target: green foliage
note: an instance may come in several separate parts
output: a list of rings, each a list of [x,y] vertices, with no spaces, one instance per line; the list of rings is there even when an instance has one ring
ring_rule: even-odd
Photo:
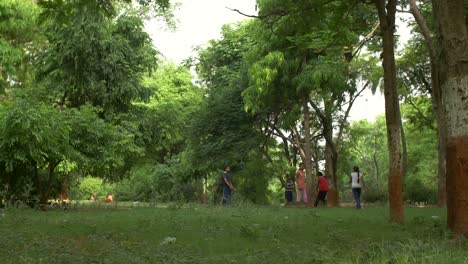
[[[89,1],[82,0],[73,2],[51,1],[43,2],[44,10],[42,14],[45,25],[45,32],[49,45],[41,55],[37,65],[40,70],[39,79],[53,96],[53,100],[71,107],[78,107],[88,103],[102,108],[107,112],[127,112],[132,101],[149,98],[149,90],[140,83],[143,73],[152,69],[156,62],[156,52],[153,48],[149,36],[143,29],[143,21],[131,10],[123,10],[123,12],[111,12],[113,3],[105,1]]]
[[[59,162],[63,160],[68,156],[74,156],[73,149],[68,145],[68,141],[71,129],[66,122],[64,116],[59,112],[51,107],[41,104],[35,104],[29,101],[20,100],[10,105],[2,107],[0,114],[0,139],[1,143],[0,147],[1,157],[7,171],[13,171],[15,167],[25,164],[35,165],[39,167],[44,167],[50,162]]]
[[[437,201],[437,193],[435,184],[432,184],[432,186],[428,186],[427,184],[423,183],[423,181],[413,176],[413,178],[410,178],[405,181],[404,196],[404,200],[411,203],[418,203],[435,204]]]
[[[100,197],[98,196],[102,196],[101,189],[102,191],[103,184],[103,180],[99,178],[87,177],[83,179],[82,179],[79,185],[80,197],[82,199],[89,199],[92,195],[96,195],[95,199]]]
[[[209,46],[204,50],[200,51],[197,71],[202,81],[206,86],[206,98],[199,112],[194,116],[189,138],[190,146],[189,151],[194,168],[202,170],[217,170],[227,163],[235,163],[246,159],[249,152],[259,146],[259,138],[254,128],[254,118],[243,111],[244,105],[241,94],[246,86],[246,69],[241,56],[250,48],[251,40],[247,34],[244,26],[231,27],[225,26],[222,31],[223,37],[217,41],[211,41]]]
[[[342,186],[348,187],[349,174],[351,173],[353,166],[358,165],[365,178],[365,188],[363,192],[363,199],[368,202],[382,202],[387,200],[386,189],[387,191],[387,174],[388,162],[385,129],[385,122],[382,116],[373,123],[363,120],[352,123],[345,136],[341,152],[341,156],[339,164],[339,175],[342,175]],[[429,127],[420,124],[417,119],[413,119],[416,114],[413,106],[406,104],[402,104],[402,114],[405,120],[404,125],[408,148],[408,166],[406,175],[404,181],[404,195],[405,201],[412,202],[423,202],[434,203],[435,201],[437,186],[437,142],[436,131]],[[426,96],[416,100],[423,105],[428,105]],[[347,199],[352,199],[350,192]],[[341,189],[347,194],[347,189]],[[409,120],[406,121],[407,116]]]
[[[373,124],[365,120],[357,121],[352,123],[343,139],[343,143],[340,154],[340,159],[338,165],[338,173],[341,177],[341,186],[347,189],[342,189],[342,191],[349,189],[349,178],[354,166],[359,166],[361,172],[365,178],[365,190],[362,197],[369,202],[380,200],[385,200],[386,186],[387,181],[388,153],[386,142],[385,118],[380,115]]]
[[[194,116],[201,106],[203,97],[203,90],[196,86],[192,82],[192,76],[187,68],[169,63],[164,63],[157,70],[153,76],[145,79],[144,83],[155,93],[148,103],[140,104],[138,109],[134,110],[135,122],[140,123],[141,138],[147,150],[147,155],[155,155],[161,163],[175,155],[183,151],[187,137],[189,136],[189,125]]]
[[[260,157],[256,157],[258,158],[253,158],[245,164],[243,168],[239,172],[235,174],[234,182],[239,194],[256,204],[269,204],[270,202],[268,198],[270,194],[268,189],[270,181],[274,172],[272,170],[267,161]],[[238,195],[236,191],[236,195]]]
[[[40,10],[34,0],[2,0],[0,3],[0,92],[4,92],[4,89],[10,86],[15,86],[24,85],[31,77],[31,72],[30,63],[34,52],[35,46],[39,44],[39,34],[36,26],[38,14]]]

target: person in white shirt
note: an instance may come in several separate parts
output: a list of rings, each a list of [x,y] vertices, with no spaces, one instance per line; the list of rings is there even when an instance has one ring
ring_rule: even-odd
[[[350,181],[349,181],[351,185],[354,198],[354,199],[356,203],[356,208],[359,209],[361,208],[361,202],[360,198],[361,194],[361,188],[363,187],[364,183],[361,175],[358,166],[354,166],[350,177]]]

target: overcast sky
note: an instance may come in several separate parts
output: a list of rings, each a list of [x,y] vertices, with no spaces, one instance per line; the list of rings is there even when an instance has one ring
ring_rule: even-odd
[[[209,40],[219,38],[222,25],[241,21],[247,18],[226,8],[238,9],[247,14],[256,14],[255,7],[255,0],[178,0],[180,7],[176,10],[175,15],[177,19],[177,29],[173,32],[168,31],[162,23],[154,20],[150,21],[146,24],[146,30],[152,38],[154,44],[166,59],[179,63],[193,54],[193,48],[197,46],[206,44]],[[351,120],[367,119],[372,122],[377,115],[384,113],[384,100],[383,95],[378,92],[374,96],[368,90],[362,97],[357,100],[350,114]],[[409,34],[407,29],[400,25],[399,33],[404,41],[408,38]]]

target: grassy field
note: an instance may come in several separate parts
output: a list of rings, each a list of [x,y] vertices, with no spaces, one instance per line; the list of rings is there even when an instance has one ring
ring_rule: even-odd
[[[452,239],[450,234],[445,228],[445,210],[434,208],[406,208],[406,222],[403,226],[387,224],[388,209],[383,207],[367,208],[359,211],[351,208],[311,209],[249,206],[228,208],[189,205],[182,208],[175,206],[164,208],[140,208],[107,206],[99,207],[82,206],[65,210],[50,210],[46,212],[28,209],[7,209],[0,216],[0,263],[210,263],[468,263],[468,241],[464,239]]]

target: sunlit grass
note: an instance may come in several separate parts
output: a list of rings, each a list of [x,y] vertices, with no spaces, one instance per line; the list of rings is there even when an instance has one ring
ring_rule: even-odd
[[[466,240],[452,239],[450,234],[445,228],[445,210],[434,208],[412,208],[406,210],[406,222],[403,226],[388,224],[388,209],[383,207],[368,208],[360,211],[350,208],[322,209],[306,209],[250,206],[228,208],[191,205],[182,207],[170,205],[166,208],[138,207],[134,206],[96,205],[89,204],[70,208],[66,210],[50,210],[46,212],[28,209],[8,209],[0,219],[0,263],[323,263],[468,263],[468,245]]]

